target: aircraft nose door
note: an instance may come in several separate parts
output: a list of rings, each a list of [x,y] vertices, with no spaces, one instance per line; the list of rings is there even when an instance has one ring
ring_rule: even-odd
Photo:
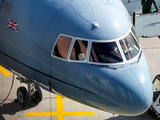
[[[116,101],[114,103],[118,105],[117,110],[121,111],[122,112],[118,114],[122,114],[124,113],[129,114],[139,114],[144,112],[150,107],[153,97],[152,88],[152,84],[150,74],[148,69],[144,67],[133,67],[135,68],[131,68],[123,70],[114,76],[110,81],[110,85],[107,89],[107,95],[111,97],[109,98],[112,98],[112,101]]]

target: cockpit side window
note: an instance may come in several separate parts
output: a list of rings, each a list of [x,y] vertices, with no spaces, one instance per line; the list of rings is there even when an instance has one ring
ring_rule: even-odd
[[[124,53],[127,60],[129,60],[134,57],[139,53],[140,49],[140,48],[137,42],[134,37],[133,37],[131,33],[127,36],[127,37],[121,40],[120,39],[120,44]]]
[[[53,55],[57,56],[58,57],[66,59],[67,57],[67,56],[69,49],[72,39],[72,38],[61,36],[60,36],[55,46],[53,51]]]
[[[74,44],[70,58],[72,60],[78,60],[82,61],[86,59],[86,55],[87,51],[88,41],[78,40],[76,40]]]
[[[136,34],[134,26],[132,26],[132,30],[131,28],[132,32],[138,41],[139,43],[139,40]]]
[[[123,62],[123,60],[120,53],[118,48],[116,42],[99,43],[94,42],[92,44],[90,56],[90,62],[105,63],[116,63]]]

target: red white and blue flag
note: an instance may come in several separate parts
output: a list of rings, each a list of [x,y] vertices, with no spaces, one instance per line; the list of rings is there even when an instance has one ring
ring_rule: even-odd
[[[18,28],[19,24],[9,19],[8,18],[7,27],[17,32],[18,30]]]

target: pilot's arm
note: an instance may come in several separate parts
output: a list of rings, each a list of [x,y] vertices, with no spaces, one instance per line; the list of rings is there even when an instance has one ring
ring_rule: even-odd
[[[153,0],[153,2],[155,6],[155,8],[158,10],[156,11],[160,13],[160,11],[158,7],[158,5],[156,1],[157,0]]]

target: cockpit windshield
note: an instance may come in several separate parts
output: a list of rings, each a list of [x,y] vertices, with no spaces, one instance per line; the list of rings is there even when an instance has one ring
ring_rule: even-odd
[[[114,63],[123,62],[123,60],[118,48],[116,42],[111,42],[103,43],[93,42],[92,44],[90,56],[90,62],[105,63]]]
[[[140,48],[137,42],[134,37],[133,37],[131,33],[128,35],[128,36],[123,39],[122,39],[119,41],[123,51],[127,60],[129,60],[134,57],[139,53],[140,49]]]
[[[92,62],[92,64],[96,64],[96,63],[100,64],[115,63],[122,63],[132,59],[133,58],[138,55],[139,51],[140,51],[140,47],[137,41],[137,39],[133,32],[135,31],[132,28],[132,32],[129,33],[126,37],[122,39],[104,40],[99,41],[93,40],[84,39],[80,38],[75,38],[68,36],[63,35],[59,36],[52,50],[52,56],[58,58],[62,60],[68,60],[72,62]]]
[[[133,25],[131,30],[133,34],[139,43],[139,40],[136,34],[134,26]]]

